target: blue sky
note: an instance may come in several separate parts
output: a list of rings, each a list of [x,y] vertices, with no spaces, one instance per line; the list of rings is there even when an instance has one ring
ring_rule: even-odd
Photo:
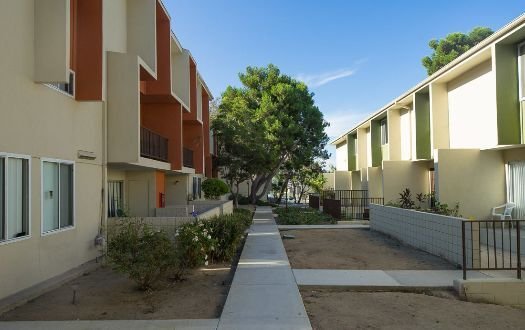
[[[164,0],[172,19],[172,28],[185,48],[189,48],[197,61],[199,69],[215,97],[219,96],[228,85],[238,85],[238,74],[248,66],[264,66],[270,63],[277,65],[283,72],[306,82],[315,94],[316,103],[332,126],[326,131],[331,138],[336,137],[364,118],[426,77],[426,72],[421,63],[421,58],[429,54],[428,40],[440,38],[451,32],[467,32],[476,26],[486,26],[496,30],[524,12],[522,1],[489,1],[483,0],[449,1],[368,1],[336,0]],[[333,155],[334,149],[328,148]]]

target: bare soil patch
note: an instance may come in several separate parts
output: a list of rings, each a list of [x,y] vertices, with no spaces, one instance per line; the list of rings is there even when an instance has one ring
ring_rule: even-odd
[[[223,263],[192,271],[183,281],[178,282],[166,280],[160,283],[155,291],[145,292],[137,290],[136,284],[124,275],[117,273],[108,267],[102,267],[93,272],[84,275],[19,307],[0,316],[1,321],[64,320],[115,320],[119,319],[130,320],[139,319],[143,320],[154,319],[206,319],[219,317],[227,297],[233,275],[230,264]],[[73,286],[77,286],[77,303],[72,305],[73,293]]]
[[[442,259],[427,253],[407,246],[396,240],[382,234],[365,229],[347,229],[313,230],[296,230],[284,231],[281,233],[292,234],[297,238],[282,240],[293,269],[330,269],[411,270],[455,269],[453,265]]]
[[[430,292],[426,294],[395,292],[362,292],[319,290],[300,290],[312,325],[314,329],[413,329],[521,329],[525,323],[525,311],[507,306],[471,303],[458,300],[452,293]]]

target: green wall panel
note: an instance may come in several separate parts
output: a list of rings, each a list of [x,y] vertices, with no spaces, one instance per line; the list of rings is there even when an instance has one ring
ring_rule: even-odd
[[[417,159],[431,159],[431,148],[430,115],[430,104],[429,93],[422,92],[415,94],[415,114],[416,126],[415,124],[416,132],[416,155]]]
[[[349,135],[351,134],[347,135],[347,142],[348,158],[347,156],[348,162],[348,171],[353,171],[357,170],[356,162],[357,160],[357,154],[355,144],[355,142],[357,139],[356,135]]]
[[[371,123],[371,137],[372,167],[378,167],[382,165],[382,161],[381,138],[381,133],[380,120],[372,120]]]
[[[519,98],[518,76],[517,53],[517,44],[496,44],[495,48],[496,76],[497,121],[498,129],[498,143],[502,145],[517,144],[521,143],[520,107]]]

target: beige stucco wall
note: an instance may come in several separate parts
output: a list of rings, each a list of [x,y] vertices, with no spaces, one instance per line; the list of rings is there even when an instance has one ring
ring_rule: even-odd
[[[391,161],[383,162],[383,186],[385,203],[392,202],[397,202],[399,198],[399,194],[406,188],[411,190],[414,201],[416,194],[421,193],[425,194],[430,192],[429,181],[429,169],[433,166],[433,162]]]
[[[0,244],[0,259],[4,266],[0,267],[0,299],[67,271],[96,257],[98,252],[93,243],[101,221],[102,161],[102,114],[103,104],[99,102],[76,102],[73,98],[42,84],[34,83],[34,0],[18,0],[3,3],[0,12],[0,37],[4,51],[0,53],[0,71],[2,75],[0,82],[0,108],[3,116],[0,122],[0,152],[4,152],[31,156],[30,204],[31,208],[30,227],[31,237]],[[41,158],[61,159],[75,162],[75,227],[46,236],[41,233]],[[96,160],[82,160],[77,157],[78,150],[93,152],[96,156]]]
[[[347,171],[348,169],[348,149],[347,142],[339,143],[336,147],[336,170],[339,171]]]
[[[490,215],[491,208],[498,205],[504,204],[506,199],[505,186],[505,173],[503,151],[483,151],[472,149],[465,149],[463,150],[438,150],[436,162],[436,184],[437,196],[440,202],[453,206],[456,202],[460,202],[460,214],[464,217],[473,217],[479,219],[487,219]]]
[[[174,39],[172,42],[172,91],[182,102],[185,107],[189,110],[190,102],[190,86],[189,82],[190,78],[190,72],[189,61],[190,59],[188,50],[177,49],[177,44]]]
[[[362,189],[361,178],[361,172],[359,171],[352,171],[351,173],[350,171],[351,181],[351,189],[354,190],[360,190]]]
[[[368,186],[369,196],[370,198],[374,198],[383,197],[383,182],[382,184],[383,176],[383,172],[381,168],[377,167],[369,167],[368,170]]]
[[[335,185],[335,173],[333,172],[329,173],[323,173],[325,180],[326,181],[323,186],[323,189],[326,190],[334,189]]]
[[[399,109],[391,109],[387,111],[388,135],[389,160],[401,160],[401,137],[400,116]]]
[[[509,149],[502,151],[503,152],[504,160],[506,163],[512,161],[525,161],[525,146],[523,146],[519,148]]]
[[[337,190],[347,190],[351,189],[351,175],[349,171],[336,171],[334,174],[335,180],[334,185],[334,189]]]
[[[449,148],[450,141],[449,140],[449,126],[448,103],[448,93],[446,84],[432,83],[430,86],[430,96],[431,140],[432,149],[445,149]]]
[[[127,0],[127,49],[128,53],[136,55],[142,58],[146,64],[153,72],[157,72],[156,34],[156,0]]]
[[[492,70],[490,61],[487,61],[455,79],[447,84],[448,92],[449,121],[450,139],[450,148],[478,148],[480,149],[497,146],[498,145],[497,124],[497,114],[495,80],[494,70]]]

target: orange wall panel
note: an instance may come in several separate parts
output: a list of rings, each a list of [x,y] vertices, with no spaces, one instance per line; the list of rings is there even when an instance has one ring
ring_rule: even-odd
[[[162,203],[165,203],[165,199],[163,202],[162,196],[165,196],[165,173],[158,171],[156,171],[156,208],[160,208],[166,206]]]

